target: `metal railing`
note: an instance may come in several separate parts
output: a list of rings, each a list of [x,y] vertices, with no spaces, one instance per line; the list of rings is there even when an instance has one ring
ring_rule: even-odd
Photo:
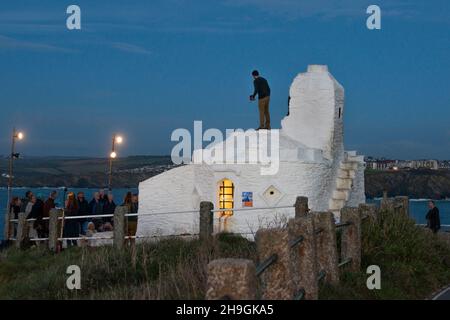
[[[190,214],[198,214],[200,210],[182,210],[178,211],[174,211],[137,213],[128,213],[124,215],[127,218],[132,217],[155,216],[169,215]],[[56,218],[61,221],[80,220],[90,219],[94,220],[106,218],[114,218],[115,214],[107,214],[95,215],[95,214],[75,216],[68,216],[64,215],[64,209],[58,208],[56,209],[63,210],[63,215]],[[292,206],[278,206],[255,208],[244,208],[222,209],[211,210],[212,213],[216,213],[232,211],[234,212],[253,211],[273,210],[280,209],[292,209],[295,207],[291,205]],[[115,237],[107,237],[103,238],[97,237],[79,236],[81,237],[62,237],[58,238],[58,241],[66,240],[70,241],[79,240],[102,240],[106,239],[111,240]],[[126,239],[157,238],[178,236],[182,237],[186,235],[181,234],[180,235],[160,236],[140,236],[126,237]],[[31,223],[37,221],[49,221],[50,217],[44,217],[40,219],[32,218],[26,220],[26,222]],[[253,232],[234,232],[229,234],[242,235],[254,235]],[[29,240],[35,242],[48,240],[48,238],[34,238]],[[19,223],[19,219],[10,219],[9,222],[15,224]],[[9,241],[17,241],[13,238],[10,238]]]

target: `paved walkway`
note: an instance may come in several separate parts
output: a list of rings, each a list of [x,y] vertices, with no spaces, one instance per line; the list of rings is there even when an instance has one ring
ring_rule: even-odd
[[[440,293],[435,296],[432,300],[450,300],[450,287],[446,289]]]

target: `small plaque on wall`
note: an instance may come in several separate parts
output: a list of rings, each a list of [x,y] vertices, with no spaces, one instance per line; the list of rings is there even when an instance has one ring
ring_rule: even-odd
[[[242,203],[243,207],[253,207],[253,192],[243,192],[242,195]]]

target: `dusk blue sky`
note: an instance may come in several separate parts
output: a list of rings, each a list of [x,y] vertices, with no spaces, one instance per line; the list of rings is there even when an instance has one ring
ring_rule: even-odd
[[[175,143],[170,141],[171,132],[177,128],[193,129],[193,120],[203,120],[205,128],[253,128],[257,126],[257,104],[247,101],[252,89],[251,71],[256,68],[268,79],[272,89],[271,111],[273,127],[278,127],[287,110],[288,89],[296,74],[305,71],[308,64],[327,64],[331,72],[346,90],[345,137],[346,149],[369,155],[396,158],[427,158],[450,159],[450,4],[449,0],[417,1],[393,0],[385,1],[341,0],[199,0],[115,1],[111,0],[69,1],[53,0],[27,1],[18,0],[0,2],[0,154],[8,153],[10,132],[14,124],[26,132],[27,138],[18,148],[25,155],[106,156],[110,147],[110,137],[116,131],[124,134],[127,143],[120,149],[120,156],[143,154],[168,154]],[[66,27],[66,7],[71,4],[80,5],[82,12],[82,30],[69,31]],[[382,30],[371,31],[366,28],[366,10],[369,4],[378,4],[382,10]]]

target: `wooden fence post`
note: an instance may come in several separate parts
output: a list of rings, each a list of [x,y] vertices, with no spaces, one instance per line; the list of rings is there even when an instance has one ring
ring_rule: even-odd
[[[319,275],[316,251],[316,241],[313,217],[309,215],[289,220],[288,224],[289,236],[289,242],[291,249],[292,247],[291,259],[293,266],[293,274],[297,292],[303,289],[305,293],[305,298],[309,300],[318,300],[318,275]]]
[[[343,227],[342,234],[341,251],[341,255],[342,261],[349,259],[351,259],[350,268],[353,271],[359,271],[361,267],[361,218],[360,213],[358,208],[344,207],[341,212],[341,223],[345,224],[348,223],[348,226]]]
[[[52,209],[49,213],[49,235],[48,242],[49,250],[55,252],[59,251],[58,250],[58,239],[60,236],[61,229],[62,225],[62,221],[59,219],[63,214],[63,210],[59,209]]]
[[[201,202],[200,207],[199,230],[199,239],[203,241],[210,241],[213,233],[214,221],[214,213],[212,212],[214,209],[214,205],[210,202],[203,201],[205,202]]]
[[[295,209],[295,217],[298,218],[302,217],[308,214],[309,210],[308,202],[308,198],[306,197],[298,197],[296,198]]]
[[[212,261],[208,265],[208,274],[206,298],[208,300],[222,300],[226,299],[233,300],[254,300],[258,299],[258,283],[256,275],[256,269],[253,261],[242,259],[220,259]]]
[[[6,210],[5,209],[4,226],[4,240],[7,241],[12,237],[12,232],[10,231],[15,229],[12,227],[11,229],[11,226],[15,226],[13,225],[15,224],[10,222],[12,216],[10,211]]]
[[[373,223],[378,223],[380,219],[378,207],[374,204],[361,204],[360,203],[359,208],[361,219],[368,219]]]
[[[405,216],[409,217],[409,197],[405,196],[398,196],[394,198],[395,205],[394,206],[395,210],[397,211],[401,214]]]
[[[313,213],[316,237],[316,246],[319,272],[325,272],[325,281],[332,284],[337,284],[339,281],[339,271],[338,266],[339,258],[338,259],[336,232],[334,214],[330,212],[316,212],[318,213]]]
[[[383,198],[381,201],[380,205],[380,209],[383,211],[389,212],[393,212],[394,210],[394,200],[389,198]]]
[[[114,223],[113,238],[113,244],[115,248],[119,250],[123,249],[125,241],[125,231],[127,228],[127,217],[124,215],[128,214],[128,208],[125,206],[118,206],[115,210],[113,219]]]
[[[261,282],[262,296],[263,300],[293,300],[297,293],[293,277],[293,272],[291,260],[291,251],[288,238],[288,232],[286,228],[275,228],[271,229],[261,229],[256,232],[256,243],[259,261],[260,264],[257,269],[257,273],[260,277]]]
[[[28,232],[29,230],[27,218],[27,214],[25,213],[19,213],[18,218],[18,224],[17,231],[16,244],[15,242],[16,248],[20,249],[24,248],[25,242],[28,237]]]

